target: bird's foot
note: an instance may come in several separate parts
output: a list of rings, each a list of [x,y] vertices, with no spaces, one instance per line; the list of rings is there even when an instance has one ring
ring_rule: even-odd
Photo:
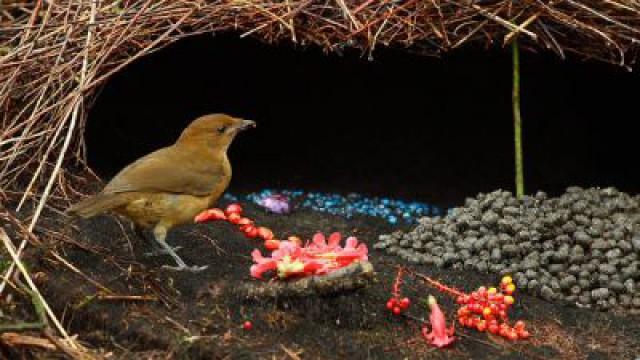
[[[191,272],[195,273],[200,272],[208,268],[208,265],[200,266],[195,266],[197,265],[191,266],[175,266],[163,265],[162,268],[173,271],[184,271]]]
[[[148,257],[152,257],[166,255],[171,255],[170,252],[165,249],[155,249],[157,250],[152,250],[154,251],[144,253],[144,256]],[[179,246],[175,246],[177,247],[173,247],[172,249],[174,252],[179,250],[183,247]]]

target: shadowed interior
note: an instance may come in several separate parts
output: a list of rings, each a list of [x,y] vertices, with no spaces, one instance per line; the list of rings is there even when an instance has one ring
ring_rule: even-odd
[[[259,127],[240,136],[229,151],[234,171],[231,191],[246,191],[269,187],[303,188],[309,190],[364,193],[421,200],[441,205],[460,204],[465,197],[499,188],[514,189],[510,52],[500,49],[464,49],[439,58],[424,57],[396,49],[377,49],[373,62],[357,53],[327,55],[314,48],[297,49],[287,44],[275,46],[231,35],[216,36],[204,35],[184,40],[134,63],[115,76],[102,91],[90,113],[87,134],[89,163],[100,175],[109,178],[130,161],[172,142],[191,119],[209,112],[223,112],[255,120]],[[522,105],[524,128],[525,179],[527,192],[543,190],[557,195],[568,185],[615,186],[632,193],[640,190],[633,108],[636,95],[630,89],[640,86],[639,76],[609,65],[559,60],[554,55],[525,52],[521,56]]]

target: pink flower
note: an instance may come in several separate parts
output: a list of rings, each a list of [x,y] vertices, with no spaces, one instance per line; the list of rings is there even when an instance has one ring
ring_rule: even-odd
[[[254,250],[252,256],[255,263],[251,268],[251,275],[256,278],[262,278],[262,274],[267,271],[275,270],[280,278],[284,278],[292,276],[301,276],[326,274],[337,269],[344,267],[356,261],[367,261],[368,250],[365,244],[359,244],[355,236],[347,239],[344,247],[339,246],[341,235],[337,233],[332,234],[327,242],[323,234],[318,233],[313,237],[312,242],[303,247],[293,241],[281,241],[279,248],[274,251],[270,257],[263,257],[259,250]]]
[[[430,318],[431,332],[428,331],[426,326],[422,328],[422,335],[430,344],[439,348],[446,347],[455,341],[454,332],[454,327],[452,324],[451,328],[446,328],[446,322],[445,317],[438,305],[436,300],[433,296],[429,296],[428,303],[431,310]]]

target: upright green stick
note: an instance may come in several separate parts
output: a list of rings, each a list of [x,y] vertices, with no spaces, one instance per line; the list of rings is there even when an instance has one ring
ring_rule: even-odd
[[[515,161],[515,165],[516,197],[521,198],[524,194],[524,178],[523,167],[522,144],[522,130],[521,123],[520,100],[520,75],[519,50],[517,38],[512,41],[512,51],[513,73],[512,77],[513,81],[512,90],[512,101],[514,124]]]

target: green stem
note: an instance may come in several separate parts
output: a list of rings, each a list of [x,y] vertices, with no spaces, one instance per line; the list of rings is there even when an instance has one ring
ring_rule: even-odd
[[[515,158],[515,168],[516,196],[520,199],[524,194],[524,177],[523,166],[522,143],[522,131],[520,105],[520,71],[519,50],[517,38],[512,41],[513,71],[512,104],[513,108],[514,130]]]

